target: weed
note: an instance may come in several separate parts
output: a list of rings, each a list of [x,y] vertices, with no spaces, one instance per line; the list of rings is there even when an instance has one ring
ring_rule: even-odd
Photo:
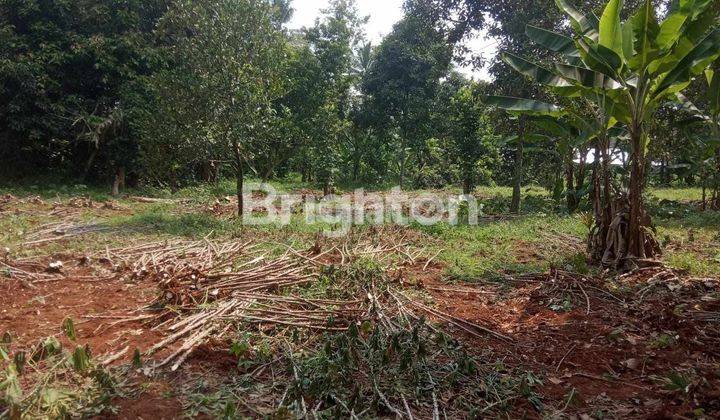
[[[76,416],[86,416],[91,417],[114,410],[108,401],[119,392],[119,383],[113,375],[93,362],[88,348],[79,346],[72,352],[63,349],[57,339],[51,337],[44,340],[30,351],[30,356],[25,356],[25,352],[17,352],[11,360],[8,356],[6,343],[0,354],[6,365],[0,373],[0,418],[68,418]]]
[[[693,371],[689,371],[685,373],[676,371],[672,371],[663,376],[652,376],[651,378],[657,383],[661,385],[668,391],[689,394],[691,389],[696,379],[696,373]]]
[[[664,349],[670,347],[675,344],[677,340],[676,336],[671,335],[663,333],[658,336],[651,341],[650,346],[654,348],[660,349]]]

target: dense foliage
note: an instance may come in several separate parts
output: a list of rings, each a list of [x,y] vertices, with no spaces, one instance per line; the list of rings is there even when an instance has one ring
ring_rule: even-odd
[[[0,155],[6,177],[46,172],[119,189],[125,180],[175,189],[187,183],[216,180],[223,176],[269,179],[295,175],[329,193],[340,187],[400,184],[407,187],[437,188],[452,185],[471,193],[475,185],[496,183],[516,186],[512,209],[518,211],[523,185],[536,182],[549,190],[572,211],[592,208],[593,182],[594,148],[594,131],[576,123],[590,120],[598,131],[597,98],[574,99],[579,91],[563,91],[563,82],[593,92],[583,77],[597,74],[609,79],[638,80],[656,87],[655,67],[646,78],[641,68],[659,63],[663,74],[696,43],[717,24],[717,7],[710,1],[642,2],[581,3],[583,13],[564,0],[560,8],[548,1],[406,0],[404,17],[378,46],[368,42],[363,30],[366,22],[352,0],[332,0],[314,26],[300,30],[286,29],[293,12],[290,1],[270,0],[139,1],[87,0],[72,2],[45,0],[1,0],[0,9]],[[635,171],[635,196],[645,182],[703,185],[708,191],[707,204],[718,206],[717,79],[716,62],[700,77],[707,60],[696,60],[691,72],[675,75],[686,81],[683,99],[642,91],[652,103],[640,115],[608,113],[619,129],[607,146],[608,171],[623,186]],[[486,95],[530,98],[571,110],[576,117],[554,123],[494,110],[480,99]],[[508,54],[504,60],[473,56],[464,46],[477,29],[485,29]],[[637,63],[640,8],[658,16],[658,23],[649,27],[654,44],[645,63]],[[493,83],[470,81],[455,70],[456,62],[489,64]],[[575,83],[565,69],[554,80],[538,69],[550,68],[569,54],[572,67],[584,63]],[[712,37],[703,44],[713,48],[718,39]],[[610,99],[617,100],[616,90],[610,86]],[[612,64],[603,68],[596,55]],[[579,39],[579,47],[564,43]],[[632,36],[636,44],[621,43]],[[678,91],[668,85],[662,91]]]

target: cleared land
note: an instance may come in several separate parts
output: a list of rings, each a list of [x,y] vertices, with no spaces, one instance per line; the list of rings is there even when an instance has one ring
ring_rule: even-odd
[[[720,416],[720,213],[698,211],[695,190],[655,190],[650,197],[659,237],[665,246],[664,266],[644,268],[622,276],[597,270],[585,262],[583,216],[561,216],[557,205],[540,190],[529,190],[522,216],[507,216],[507,189],[478,189],[487,213],[479,226],[358,226],[342,238],[326,238],[299,216],[287,227],[243,227],[233,219],[232,185],[221,185],[213,189],[189,189],[170,196],[159,192],[115,200],[82,187],[0,190],[0,244],[4,249],[0,265],[0,322],[2,370],[0,374],[0,419],[20,408],[30,416],[56,417],[66,413],[134,418],[174,418],[183,416],[360,417],[446,418],[568,415],[619,418]],[[21,373],[10,368],[11,360],[23,362]],[[300,190],[300,185],[277,185],[287,190]]]

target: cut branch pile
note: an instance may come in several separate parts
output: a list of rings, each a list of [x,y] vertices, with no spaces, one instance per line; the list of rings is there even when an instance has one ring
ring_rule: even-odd
[[[21,245],[25,247],[30,247],[49,243],[57,241],[94,233],[108,233],[120,230],[115,227],[97,223],[84,223],[60,222],[43,225],[34,232],[26,236],[27,241]]]
[[[23,260],[14,260],[7,258],[0,260],[0,276],[16,279],[29,284],[46,281],[52,281],[60,279],[64,277],[60,271],[55,269],[53,273],[48,265],[43,265],[35,261]]]
[[[394,260],[409,264],[419,263],[426,250],[415,250],[402,239],[386,237],[382,244],[363,236],[348,239],[321,252],[319,242],[309,251],[299,251],[289,247],[283,255],[272,257],[250,242],[217,243],[209,240],[186,242],[161,242],[126,248],[108,249],[94,258],[113,265],[116,271],[127,276],[130,281],[154,280],[160,289],[159,297],[146,309],[154,315],[149,321],[154,329],[165,333],[165,338],[151,347],[145,355],[157,354],[171,348],[158,364],[176,370],[196,348],[211,340],[221,340],[250,325],[264,331],[293,327],[319,331],[343,331],[368,319],[376,319],[391,329],[396,327],[391,320],[399,316],[416,320],[421,317],[415,313],[428,315],[472,335],[488,335],[504,340],[511,339],[487,328],[436,311],[407,297],[389,283],[376,285],[377,278],[341,277],[332,287],[339,291],[340,298],[310,298],[306,290],[327,270],[352,270],[353,263],[362,258],[376,262],[381,274]]]
[[[97,257],[111,263],[119,271],[129,271],[131,280],[155,280],[161,291],[160,296],[147,309],[157,314],[154,318],[155,329],[165,331],[168,336],[145,353],[150,356],[180,341],[179,347],[157,365],[164,366],[174,362],[171,369],[176,370],[194,349],[211,339],[222,339],[238,323],[268,325],[291,326],[322,330],[345,330],[364,311],[361,307],[362,300],[318,300],[280,294],[292,288],[305,285],[317,279],[318,274],[310,271],[307,262],[314,259],[304,253],[289,249],[283,256],[273,258],[261,253],[249,242],[216,243],[208,240],[190,242],[163,242],[122,249],[109,249]]]

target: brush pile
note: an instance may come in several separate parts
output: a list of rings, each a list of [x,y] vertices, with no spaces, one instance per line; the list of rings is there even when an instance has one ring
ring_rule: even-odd
[[[299,328],[312,331],[341,332],[374,318],[390,329],[397,329],[390,320],[401,316],[418,321],[422,313],[473,335],[491,335],[501,339],[507,338],[483,327],[460,321],[407,297],[392,284],[376,284],[391,264],[409,265],[429,261],[424,250],[413,249],[402,237],[386,236],[382,244],[375,235],[361,234],[333,244],[321,243],[319,239],[309,251],[299,251],[287,245],[281,253],[247,242],[236,241],[221,243],[207,239],[196,241],[159,242],[126,248],[108,249],[90,258],[112,266],[113,270],[129,282],[151,280],[159,286],[159,296],[143,311],[152,313],[141,317],[157,331],[163,332],[165,338],[146,351],[145,355],[163,354],[158,366],[170,365],[175,371],[196,348],[210,341],[229,339],[251,326],[265,332],[286,328]],[[367,277],[355,268],[360,263],[376,268],[376,275]],[[128,315],[127,321],[138,320],[137,316]],[[338,271],[347,274],[338,277]]]
[[[97,233],[111,233],[120,230],[120,228],[101,223],[93,223],[71,222],[64,221],[62,222],[47,224],[39,227],[33,233],[26,235],[27,241],[22,244],[25,247],[33,247],[85,235]]]
[[[150,356],[174,345],[175,349],[157,365],[164,366],[174,362],[171,369],[176,370],[195,348],[210,340],[221,340],[239,324],[281,325],[321,330],[345,330],[362,311],[357,300],[347,301],[320,299],[310,299],[285,293],[292,289],[309,284],[318,278],[318,274],[309,269],[319,256],[311,257],[304,253],[289,249],[284,255],[271,256],[269,252],[263,252],[249,242],[218,243],[207,240],[184,242],[162,242],[121,249],[109,249],[94,257],[112,265],[115,271],[123,274],[129,281],[154,280],[160,289],[159,297],[146,309],[154,314],[154,329],[166,332],[166,338],[151,347],[145,354]]]

